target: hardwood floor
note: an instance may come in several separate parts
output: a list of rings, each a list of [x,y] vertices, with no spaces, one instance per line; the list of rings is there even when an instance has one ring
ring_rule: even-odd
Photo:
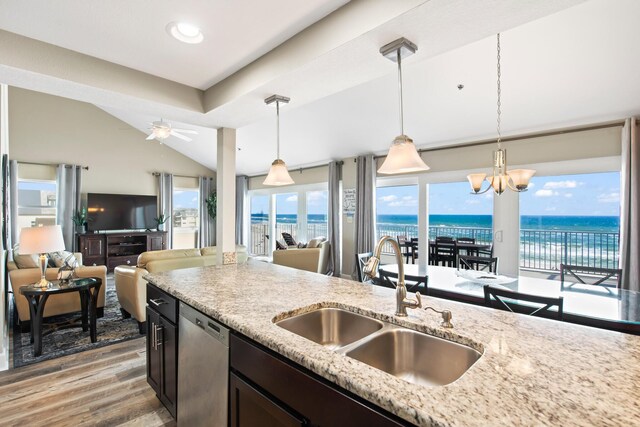
[[[77,354],[51,360],[0,373],[0,426],[115,426],[119,425],[138,426],[175,426],[173,419],[157,398],[146,382],[146,351],[145,340],[141,338]]]

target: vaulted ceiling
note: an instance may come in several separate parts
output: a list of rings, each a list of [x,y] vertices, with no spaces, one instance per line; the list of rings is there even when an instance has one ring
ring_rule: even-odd
[[[495,33],[502,32],[503,96],[503,126],[508,134],[605,121],[640,113],[640,80],[635,77],[640,65],[640,51],[635,40],[635,16],[640,16],[640,1],[618,0],[614,9],[607,0],[398,0],[394,1],[296,0],[181,1],[179,6],[169,0],[113,0],[106,2],[71,0],[45,1],[0,0],[0,82],[92,103],[144,132],[149,122],[163,117],[177,127],[197,129],[200,135],[189,143],[170,138],[165,142],[173,148],[215,170],[215,128],[238,127],[238,173],[264,173],[275,154],[275,111],[262,100],[275,92],[293,98],[282,110],[282,156],[291,167],[311,165],[368,152],[383,153],[399,130],[397,120],[397,85],[394,65],[378,53],[379,47],[403,35],[418,45],[418,53],[405,61],[405,130],[422,148],[490,137],[495,130]],[[201,27],[205,40],[199,45],[182,44],[166,34],[165,25],[183,19]]]

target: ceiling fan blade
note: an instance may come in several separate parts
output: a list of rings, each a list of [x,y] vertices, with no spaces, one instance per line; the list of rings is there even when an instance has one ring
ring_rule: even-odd
[[[170,133],[171,135],[188,142],[192,141],[192,139],[183,135],[180,134],[176,132],[172,128],[172,130]]]
[[[196,134],[197,136],[198,132],[194,130],[185,129],[182,129],[172,128],[172,130],[177,131],[183,133],[192,134]]]
[[[152,133],[151,134],[147,136],[146,140],[151,140],[155,139],[155,135],[156,134]]]

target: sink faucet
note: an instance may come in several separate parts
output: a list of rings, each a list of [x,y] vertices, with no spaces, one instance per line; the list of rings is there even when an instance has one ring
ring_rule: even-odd
[[[383,236],[378,242],[371,257],[363,268],[363,274],[372,279],[377,275],[378,268],[383,244],[388,241],[391,245],[395,254],[396,260],[398,267],[398,279],[396,287],[396,310],[395,315],[401,317],[407,317],[407,308],[422,308],[421,296],[419,292],[416,292],[416,300],[407,299],[407,291],[405,283],[404,266],[400,248],[396,240],[389,236]]]

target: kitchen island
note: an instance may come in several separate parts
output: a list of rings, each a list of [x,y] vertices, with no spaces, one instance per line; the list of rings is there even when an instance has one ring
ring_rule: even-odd
[[[640,337],[521,315],[423,296],[423,305],[452,311],[454,329],[440,327],[440,316],[422,309],[410,310],[407,318],[395,317],[395,294],[393,290],[250,260],[245,264],[179,270],[147,275],[146,279],[157,287],[241,334],[333,384],[412,424],[423,426],[548,425],[640,425]],[[274,321],[322,307],[340,307],[385,321],[467,345],[483,354],[459,380],[444,386],[423,386],[408,382],[315,343],[275,325]]]

